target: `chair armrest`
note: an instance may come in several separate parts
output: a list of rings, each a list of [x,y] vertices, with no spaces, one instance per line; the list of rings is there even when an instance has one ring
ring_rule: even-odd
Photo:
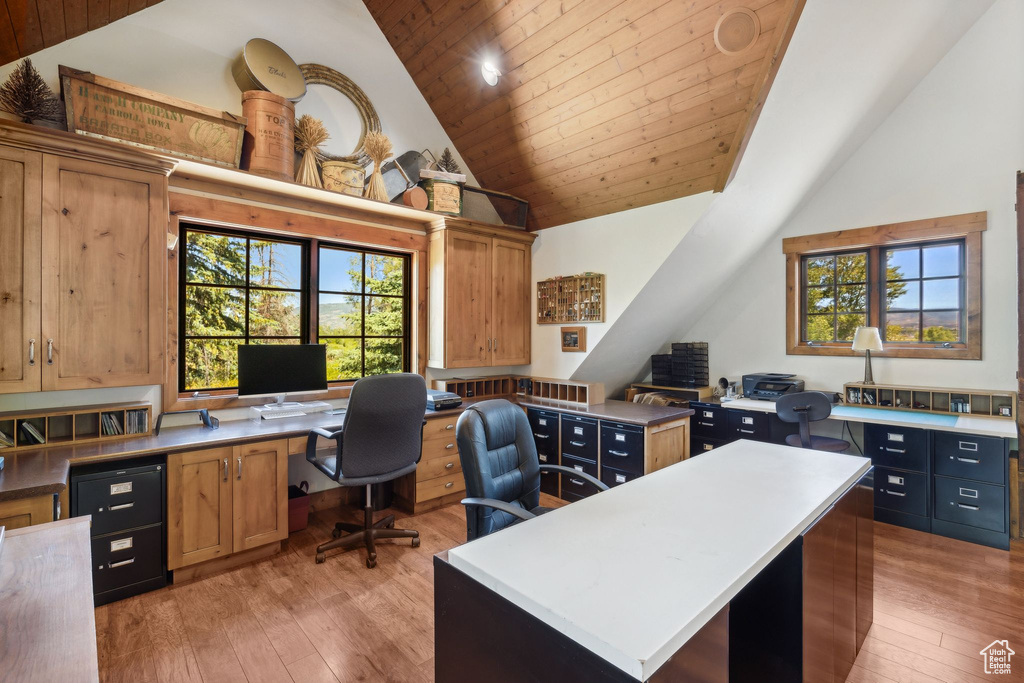
[[[485,506],[508,513],[522,520],[528,520],[537,516],[528,511],[500,500],[487,498],[466,498],[460,502],[466,506]]]
[[[596,478],[590,475],[575,469],[557,465],[545,464],[541,463],[540,468],[541,472],[560,472],[579,477],[596,488],[600,491],[609,490],[608,486]]]
[[[343,434],[343,430],[332,431],[322,428],[314,428],[308,433],[306,448],[306,461],[316,464],[317,461],[316,456],[317,444],[320,437],[337,440],[337,466],[336,471],[341,473],[341,465]]]

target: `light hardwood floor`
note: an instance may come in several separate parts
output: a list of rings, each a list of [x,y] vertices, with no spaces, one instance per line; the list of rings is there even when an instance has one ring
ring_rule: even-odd
[[[328,537],[338,511],[314,513],[308,530],[291,535],[285,553],[189,584],[178,585],[96,609],[101,681],[302,681],[431,681],[433,677],[433,632],[432,555],[465,541],[465,518],[460,506],[455,505],[412,517],[399,516],[398,525],[420,530],[422,547],[388,543],[378,545],[378,567],[367,571],[362,551],[331,555],[323,566],[313,563],[314,547]],[[1011,680],[1024,681],[1024,547],[1009,553],[876,523],[875,623],[848,681],[978,683],[994,678],[983,674],[980,649],[995,639],[1007,639],[1019,653]]]

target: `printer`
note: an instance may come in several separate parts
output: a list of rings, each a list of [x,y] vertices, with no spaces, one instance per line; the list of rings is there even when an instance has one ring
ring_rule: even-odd
[[[775,401],[784,395],[804,391],[804,380],[796,379],[794,374],[774,373],[756,373],[742,376],[743,393],[746,398],[761,400]]]
[[[448,409],[457,407],[462,404],[462,399],[458,394],[437,390],[427,389],[427,408],[434,411]]]

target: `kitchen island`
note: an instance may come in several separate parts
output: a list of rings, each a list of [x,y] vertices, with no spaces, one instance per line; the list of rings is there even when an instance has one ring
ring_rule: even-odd
[[[872,523],[871,465],[869,459],[746,441],[739,441],[451,550],[435,559],[436,680],[632,680],[748,680],[771,673],[770,680],[843,680],[871,623]]]

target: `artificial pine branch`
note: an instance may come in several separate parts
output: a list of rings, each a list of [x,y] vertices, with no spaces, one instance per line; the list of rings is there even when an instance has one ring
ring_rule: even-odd
[[[461,173],[460,167],[449,148],[446,147],[443,152],[440,159],[437,162],[437,166],[440,171],[451,173]]]
[[[26,58],[16,67],[7,80],[0,88],[0,109],[20,117],[23,122],[30,123],[35,119],[59,122],[63,120],[63,111],[59,100],[33,66],[30,59]]]

